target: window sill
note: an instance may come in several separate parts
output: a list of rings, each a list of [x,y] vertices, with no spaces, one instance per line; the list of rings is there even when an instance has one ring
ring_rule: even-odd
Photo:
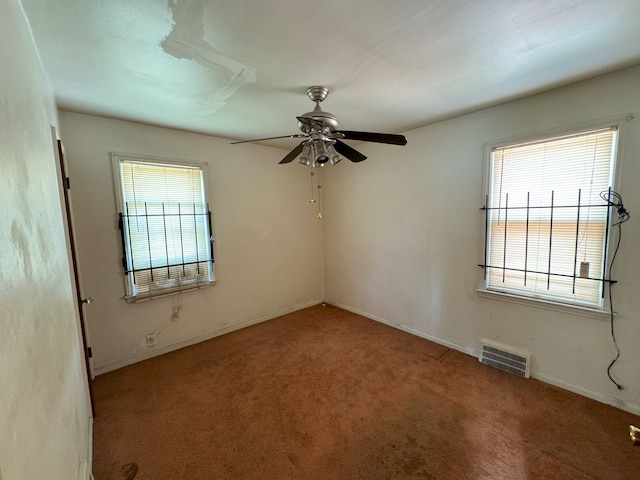
[[[574,305],[527,297],[490,290],[482,289],[476,289],[477,294],[481,297],[486,298],[539,308],[586,317],[589,317],[604,320],[609,320],[611,313],[607,310],[599,309],[576,305]]]
[[[136,303],[177,294],[209,287],[213,285],[217,282],[217,278],[208,282],[202,282],[191,285],[184,285],[180,287],[163,289],[152,292],[147,292],[137,295],[123,296],[127,303]]]

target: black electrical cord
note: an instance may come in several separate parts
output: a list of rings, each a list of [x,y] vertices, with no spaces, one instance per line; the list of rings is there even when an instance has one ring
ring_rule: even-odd
[[[612,226],[615,226],[625,222],[630,219],[630,215],[624,207],[621,196],[616,192],[611,190],[607,190],[600,193],[600,197],[606,202],[607,202],[608,206],[616,208],[618,216],[618,221]],[[612,198],[616,200],[612,202]]]
[[[623,205],[622,198],[618,193],[611,190],[607,190],[600,193],[600,197],[608,204],[608,207],[614,207],[618,215],[618,221],[612,225],[618,227],[618,235],[616,247],[612,256],[609,268],[609,280],[612,276],[611,273],[620,246],[622,231],[621,225],[630,219],[630,215]],[[610,325],[611,329],[611,335],[616,351],[616,355],[607,368],[607,374],[612,383],[614,383],[619,390],[622,390],[624,387],[613,379],[610,372],[612,367],[618,360],[621,353],[615,336],[614,323],[614,309],[612,297],[612,282],[608,282],[609,286]]]
[[[609,293],[610,319],[611,336],[616,350],[616,355],[607,368],[607,374],[612,383],[614,383],[619,390],[623,390],[623,386],[614,380],[610,372],[612,367],[618,360],[621,353],[615,336],[614,323],[614,309],[612,297],[612,287],[613,285],[610,281],[608,285]],[[609,278],[611,278],[611,274],[614,263],[621,241],[621,231],[622,233],[621,225],[623,222],[617,222],[618,228],[618,236],[616,248],[612,257],[609,269]]]

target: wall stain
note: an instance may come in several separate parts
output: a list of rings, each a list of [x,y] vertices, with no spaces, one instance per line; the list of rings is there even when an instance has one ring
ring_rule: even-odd
[[[33,270],[29,248],[29,239],[20,224],[19,225],[15,219],[12,223],[11,234],[12,241],[22,262],[22,269],[27,278],[32,278],[33,274]]]

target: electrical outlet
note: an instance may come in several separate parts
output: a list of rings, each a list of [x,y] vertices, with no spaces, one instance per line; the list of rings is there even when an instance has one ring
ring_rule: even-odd
[[[146,337],[146,343],[147,347],[152,347],[156,345],[156,334],[154,333],[150,334],[149,333]]]

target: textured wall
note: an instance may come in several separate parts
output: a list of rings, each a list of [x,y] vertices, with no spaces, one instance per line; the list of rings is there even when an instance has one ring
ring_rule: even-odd
[[[2,307],[0,318],[0,474],[1,480],[48,479],[65,480],[88,477],[90,415],[84,377],[84,361],[81,353],[79,331],[70,274],[56,162],[50,126],[57,122],[53,97],[32,40],[28,24],[18,0],[8,0],[0,3],[0,136],[0,206],[0,303]]]
[[[640,119],[630,121],[624,134],[619,166],[621,182],[617,188],[633,218],[623,226],[623,240],[612,276],[620,282],[613,288],[617,316],[615,324],[622,354],[612,373],[627,388],[619,392],[607,377],[606,368],[615,355],[606,315],[596,318],[478,297],[476,290],[481,284],[477,264],[482,262],[483,217],[478,208],[483,204],[484,144],[492,141],[591,121],[622,114],[640,112],[640,67],[510,103],[409,132],[407,147],[363,145],[359,148],[370,158],[361,164],[343,163],[327,172],[325,194],[325,261],[326,299],[378,319],[472,353],[479,353],[479,337],[487,337],[528,350],[533,354],[532,374],[539,378],[639,413],[640,407],[640,348],[640,295],[640,256],[636,247],[640,229],[640,199],[637,188],[640,181]]]

